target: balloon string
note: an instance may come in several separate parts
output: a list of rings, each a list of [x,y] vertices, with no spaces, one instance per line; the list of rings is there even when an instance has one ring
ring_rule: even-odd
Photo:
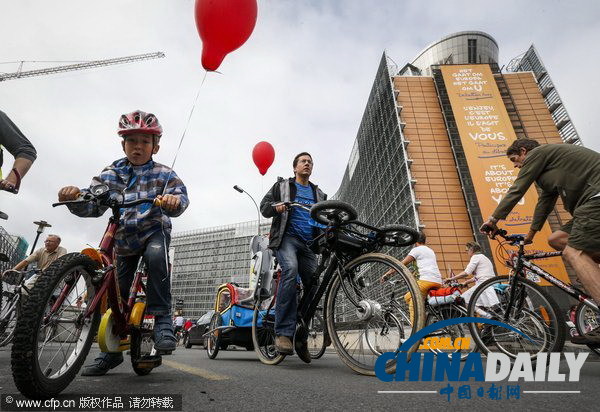
[[[208,71],[205,71],[202,81],[200,85],[193,104],[190,111],[188,118],[177,149],[172,164],[171,168],[162,193],[164,195],[167,189],[168,183],[170,179],[176,161],[181,147],[192,117],[195,107],[197,103],[200,92],[205,81],[207,76]]]

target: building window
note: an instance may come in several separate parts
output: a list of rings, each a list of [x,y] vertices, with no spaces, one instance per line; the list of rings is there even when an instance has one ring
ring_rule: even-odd
[[[477,40],[475,39],[468,39],[468,63],[477,63],[476,57],[477,53],[476,51],[477,47]]]

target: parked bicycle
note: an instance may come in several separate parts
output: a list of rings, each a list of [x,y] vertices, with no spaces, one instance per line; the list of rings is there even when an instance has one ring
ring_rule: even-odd
[[[379,252],[384,247],[401,247],[413,244],[419,234],[413,229],[399,224],[377,228],[356,220],[357,214],[353,207],[341,201],[328,200],[313,205],[310,209],[305,205],[297,203],[284,203],[289,207],[300,207],[309,210],[312,219],[325,227],[324,232],[314,241],[312,246],[318,248],[322,255],[315,274],[307,285],[300,301],[295,339],[306,339],[309,332],[309,323],[314,317],[322,297],[326,296],[323,317],[327,331],[339,356],[344,363],[356,372],[367,375],[374,375],[374,365],[380,353],[371,348],[368,341],[369,334],[378,334],[380,350],[396,351],[402,342],[402,336],[409,336],[420,329],[424,322],[424,305],[415,279],[396,258]],[[255,305],[252,329],[255,348],[262,363],[274,365],[279,363],[286,357],[275,350],[274,311],[275,299],[270,296],[258,294]],[[396,293],[410,293],[415,303],[415,321],[407,331],[401,330],[392,309],[383,306],[389,299],[388,292],[379,281],[380,275],[390,269],[395,270],[400,278],[396,286]],[[390,361],[385,367],[389,370],[395,370],[395,361]],[[416,350],[416,344],[411,350]]]
[[[0,347],[4,346],[10,343],[14,335],[17,320],[21,311],[21,307],[24,294],[29,294],[29,290],[25,285],[25,280],[34,275],[37,270],[23,271],[19,271],[10,269],[3,273],[0,283],[1,304],[0,315]]]
[[[561,256],[561,252],[526,253],[524,235],[510,235],[504,230],[498,230],[497,235],[505,240],[500,245],[499,249],[507,253],[504,257],[512,273],[507,276],[500,276],[487,280],[478,287],[471,298],[468,309],[469,316],[482,316],[494,319],[507,324],[522,332],[526,337],[500,326],[480,326],[470,323],[471,334],[480,350],[486,354],[494,347],[514,359],[519,352],[529,352],[534,359],[541,352],[560,352],[564,345],[566,330],[564,314],[555,301],[537,282],[542,278],[581,303],[577,307],[575,325],[579,333],[585,333],[591,322],[597,323],[599,312],[598,305],[585,293],[572,285],[566,284],[532,262],[532,260]],[[480,306],[480,298],[485,292],[491,287],[499,298],[499,304],[491,308]],[[505,248],[506,244],[517,246],[519,250],[508,252]],[[587,345],[597,353],[599,348],[594,345]]]
[[[145,265],[141,259],[126,301],[121,298],[113,257],[114,235],[118,227],[121,210],[145,203],[154,203],[155,199],[141,199],[125,203],[122,195],[104,185],[92,187],[91,193],[81,196],[78,200],[54,203],[53,206],[91,202],[111,209],[112,213],[98,249],[88,248],[79,253],[70,253],[58,259],[47,268],[43,277],[39,278],[24,305],[16,326],[11,356],[13,378],[19,391],[29,398],[47,398],[57,395],[68,386],[75,377],[88,354],[93,339],[97,331],[99,348],[105,352],[115,352],[130,349],[132,367],[138,375],[146,375],[162,363],[153,346],[153,331],[151,325],[144,322],[145,298],[141,292],[145,292]],[[101,318],[101,309],[106,310]]]

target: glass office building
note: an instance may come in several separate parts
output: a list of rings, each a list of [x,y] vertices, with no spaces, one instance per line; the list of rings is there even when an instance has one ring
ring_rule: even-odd
[[[531,45],[529,49],[523,54],[511,60],[507,66],[507,72],[525,72],[530,71],[534,73],[538,86],[560,134],[563,142],[573,144],[581,145],[582,143],[578,133],[565,107],[553,82],[534,45]]]
[[[183,300],[183,316],[196,319],[213,308],[216,292],[219,285],[229,282],[235,282],[244,287],[248,285],[250,269],[250,239],[257,234],[257,221],[251,221],[229,225],[202,229],[173,234],[171,245],[171,252],[173,261],[172,274],[172,301]],[[270,220],[261,220],[261,233],[268,233],[270,226]]]
[[[576,143],[579,139],[565,139],[561,130],[570,126],[565,120],[562,102],[557,106],[554,87],[547,84],[549,77],[535,49],[530,49],[509,71],[502,73],[499,67],[499,47],[494,38],[488,34],[476,31],[465,31],[449,35],[429,45],[401,69],[384,54],[379,64],[373,85],[340,188],[335,197],[348,202],[357,208],[360,218],[376,226],[387,224],[404,224],[425,230],[429,245],[436,253],[439,267],[443,275],[462,272],[469,260],[464,248],[467,242],[475,240],[479,242],[488,256],[492,255],[492,246],[487,238],[478,231],[483,219],[475,189],[476,183],[472,179],[440,69],[444,65],[489,65],[501,100],[517,137],[532,137],[543,143]],[[551,228],[557,228],[568,219],[567,213],[558,208],[549,217]],[[505,274],[506,268],[497,267],[499,274]],[[405,251],[393,251],[397,255],[405,255]]]

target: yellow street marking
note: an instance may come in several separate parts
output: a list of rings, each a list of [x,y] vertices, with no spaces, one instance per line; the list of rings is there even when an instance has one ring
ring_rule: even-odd
[[[195,375],[211,380],[217,381],[230,379],[228,376],[220,375],[212,372],[205,369],[194,367],[177,362],[163,359],[162,364],[166,365],[172,368],[186,372]]]

